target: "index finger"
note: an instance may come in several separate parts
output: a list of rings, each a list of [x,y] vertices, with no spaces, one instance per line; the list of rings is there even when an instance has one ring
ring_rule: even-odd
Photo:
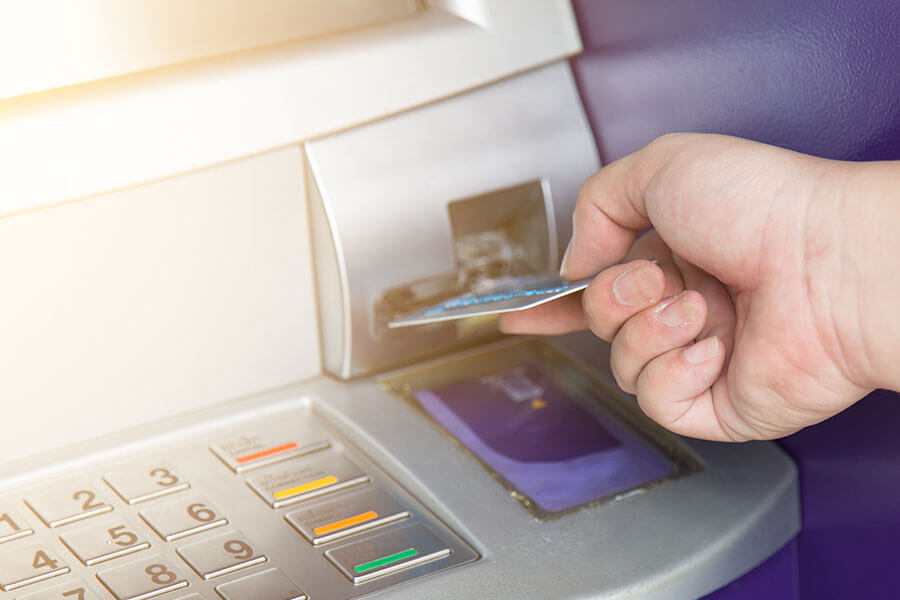
[[[572,280],[586,278],[621,260],[629,250],[639,231],[651,225],[644,202],[644,194],[656,174],[662,167],[667,153],[656,151],[659,145],[669,145],[676,136],[664,136],[638,151],[617,160],[602,168],[588,179],[579,191],[573,215],[573,234],[563,259],[560,272],[562,277]]]

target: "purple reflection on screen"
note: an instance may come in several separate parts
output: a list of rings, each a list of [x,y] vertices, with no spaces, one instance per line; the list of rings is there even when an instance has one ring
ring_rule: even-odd
[[[673,470],[667,461],[611,421],[594,412],[562,390],[545,367],[536,360],[489,375],[413,392],[416,398],[430,416],[517,489],[546,511],[561,511],[666,476]]]

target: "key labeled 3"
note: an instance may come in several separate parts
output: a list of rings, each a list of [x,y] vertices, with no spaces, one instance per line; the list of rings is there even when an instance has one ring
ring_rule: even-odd
[[[140,463],[126,466],[110,471],[103,475],[104,481],[125,501],[130,504],[136,504],[187,489],[191,486],[177,471],[171,464],[161,461]]]

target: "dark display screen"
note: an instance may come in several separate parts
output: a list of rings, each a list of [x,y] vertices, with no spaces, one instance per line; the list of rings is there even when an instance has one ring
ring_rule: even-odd
[[[565,391],[571,388],[556,380],[557,375],[539,359],[535,358],[489,374],[413,391],[414,397],[430,416],[513,488],[526,496],[545,512],[563,511],[668,476],[674,468],[667,459],[595,407],[596,401]]]

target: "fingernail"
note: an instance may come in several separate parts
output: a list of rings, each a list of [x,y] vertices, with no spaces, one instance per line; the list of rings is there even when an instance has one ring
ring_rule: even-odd
[[[688,363],[698,365],[706,362],[716,357],[719,352],[718,337],[714,335],[685,348],[682,352],[684,358]]]
[[[691,303],[685,291],[681,293],[665,304],[661,303],[662,307],[658,315],[660,322],[672,328],[680,328],[694,323],[697,317],[696,310]]]
[[[646,263],[641,263],[618,276],[613,283],[613,292],[618,302],[626,306],[638,306],[654,300],[657,296],[660,283],[654,272],[654,267]]]
[[[561,261],[561,265],[559,273],[561,278],[565,279],[569,279],[568,275],[569,273],[569,267],[568,263],[571,250],[572,246],[572,239],[567,246]]]

